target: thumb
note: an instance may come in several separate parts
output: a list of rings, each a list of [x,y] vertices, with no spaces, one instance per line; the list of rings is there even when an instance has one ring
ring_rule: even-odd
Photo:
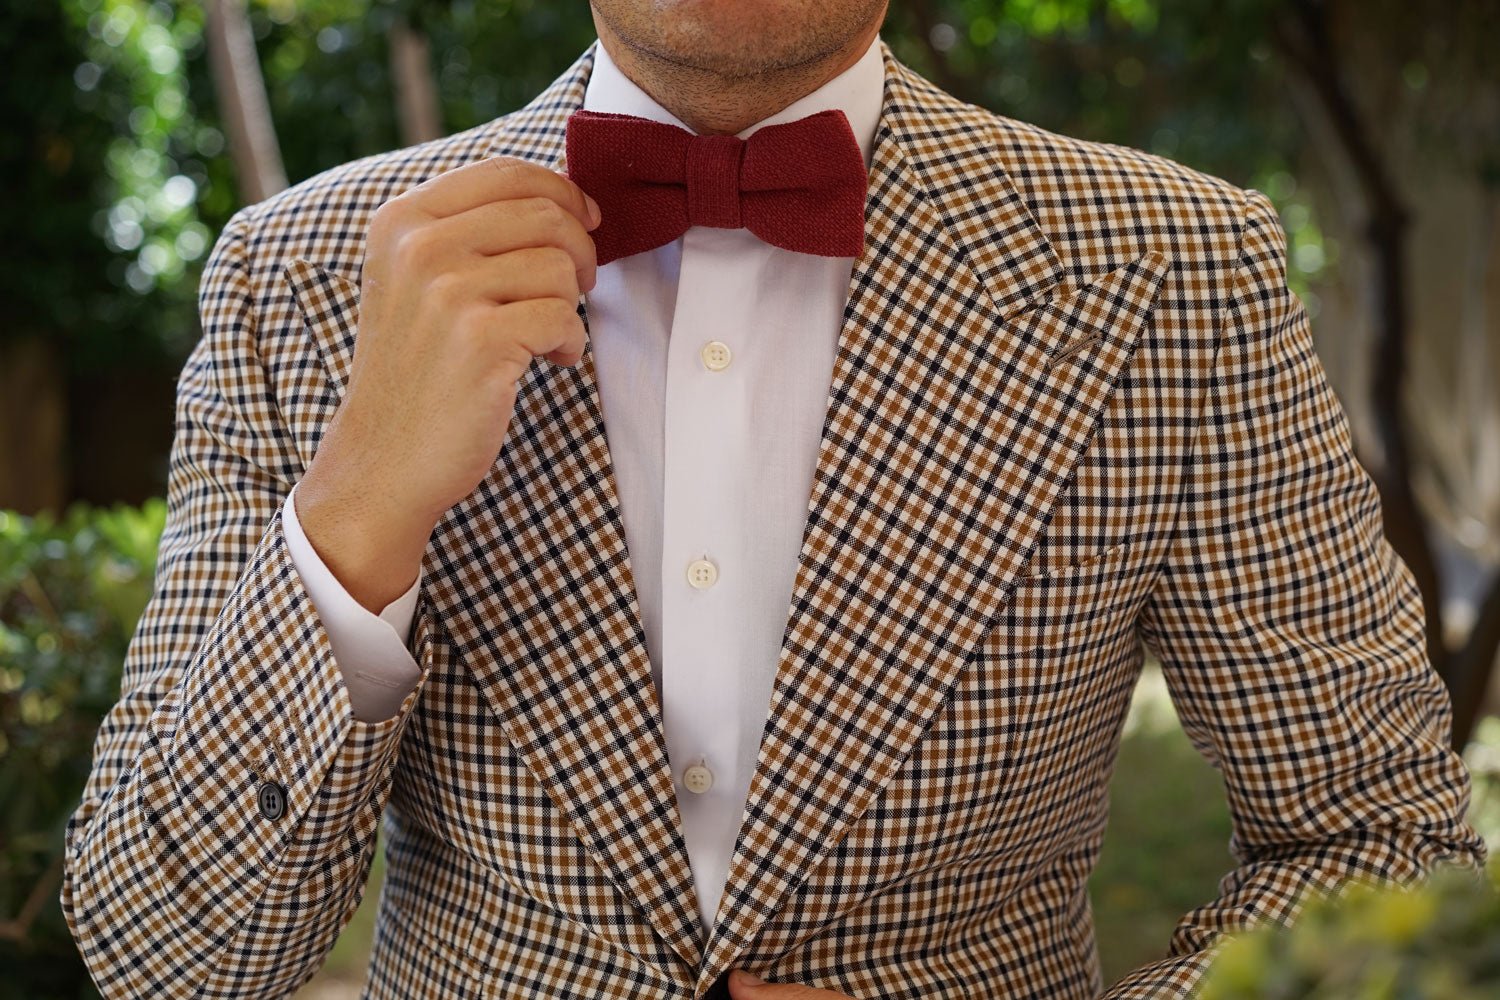
[[[732,971],[728,979],[730,995],[733,1000],[747,1000],[752,996],[758,998],[767,997],[770,991],[763,988],[775,984],[768,984],[758,976],[746,970],[738,969]]]
[[[766,982],[759,977],[745,970],[734,970],[729,977],[729,987],[732,1000],[819,1000],[837,995],[799,984]]]

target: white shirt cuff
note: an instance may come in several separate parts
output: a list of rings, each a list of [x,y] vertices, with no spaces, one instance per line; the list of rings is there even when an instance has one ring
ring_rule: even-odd
[[[377,616],[354,599],[321,560],[305,534],[295,512],[294,500],[296,489],[295,485],[283,505],[283,529],[291,559],[326,631],[336,661],[349,694],[355,717],[362,721],[379,721],[395,715],[404,699],[420,680],[420,668],[406,646],[421,581],[420,571],[408,590],[383,608]]]

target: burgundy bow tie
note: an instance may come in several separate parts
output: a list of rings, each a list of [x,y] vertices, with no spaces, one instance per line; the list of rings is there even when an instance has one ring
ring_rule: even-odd
[[[859,257],[863,243],[867,170],[858,143],[842,110],[830,109],[794,121],[764,126],[745,138],[723,135],[696,135],[677,126],[631,115],[579,110],[569,116],[566,134],[567,175],[600,204],[601,222],[592,232],[598,265],[672,242],[693,225],[747,229],[763,241],[782,248],[816,255]]]

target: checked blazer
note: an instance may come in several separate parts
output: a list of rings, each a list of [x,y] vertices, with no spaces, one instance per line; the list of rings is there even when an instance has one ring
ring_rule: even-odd
[[[1103,992],[1086,887],[1100,845],[1122,721],[1147,650],[1158,657],[1190,739],[1221,772],[1233,818],[1233,867],[1214,898],[1184,917],[1159,960],[1108,989],[1111,999],[1187,996],[1224,934],[1295,917],[1304,898],[1357,877],[1411,882],[1441,864],[1480,865],[1485,847],[1465,821],[1469,778],[1448,745],[1450,703],[1425,657],[1420,595],[1382,534],[1377,493],[1353,456],[1347,423],[1313,352],[1306,315],[1284,283],[1284,238],[1267,198],[1137,151],[1064,138],[959,101],[900,63],[882,40],[884,100],[869,175],[866,246],[854,265],[774,690],[717,926],[700,927],[589,353],[575,369],[535,362],[523,379],[510,432],[487,478],[433,532],[409,644],[424,678],[390,721],[356,721],[324,630],[292,565],[278,512],[342,399],[356,338],[364,232],[377,205],[437,173],[498,153],[563,168],[565,117],[581,104],[594,46],[526,107],[459,135],[345,164],[235,214],[216,243],[200,289],[204,334],[181,372],[166,524],[152,599],[130,646],[121,697],[100,730],[88,790],[69,826],[63,906],[88,965],[108,997],[285,996],[313,974],[359,900],[382,823],[388,857],[366,997],[695,998],[734,966],[863,998],[1084,998]],[[280,816],[256,802],[268,782],[286,792]]]

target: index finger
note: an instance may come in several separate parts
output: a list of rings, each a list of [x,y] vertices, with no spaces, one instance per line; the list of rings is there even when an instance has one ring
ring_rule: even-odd
[[[593,229],[594,221],[590,214],[591,198],[574,182],[565,175],[534,162],[510,156],[495,156],[454,168],[413,187],[403,195],[416,207],[437,218],[455,215],[490,202],[533,197],[548,197],[574,214],[586,229]]]

